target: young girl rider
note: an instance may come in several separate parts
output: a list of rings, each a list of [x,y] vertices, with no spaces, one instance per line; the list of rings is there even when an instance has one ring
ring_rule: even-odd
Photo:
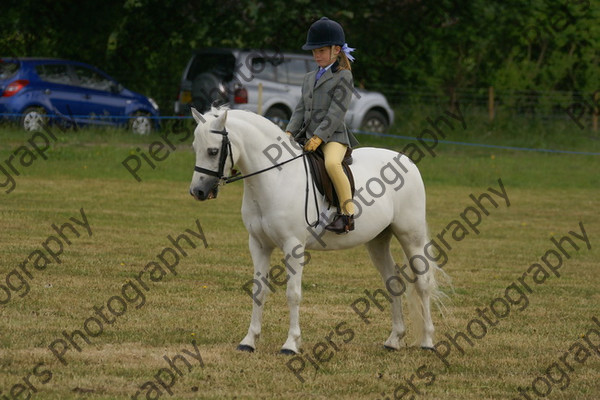
[[[356,146],[358,141],[346,127],[344,121],[346,112],[350,104],[353,90],[353,79],[349,60],[355,60],[349,53],[354,50],[347,46],[343,29],[339,23],[324,17],[310,25],[306,42],[302,47],[303,50],[311,50],[319,69],[305,74],[302,90],[302,96],[291,117],[286,129],[287,133],[298,139],[303,138],[307,139],[304,149],[308,151],[314,151],[320,146],[324,155],[326,170],[332,181],[340,203],[341,211],[325,229],[338,233],[346,233],[354,229],[354,208],[349,180],[343,171],[341,163],[348,147]]]

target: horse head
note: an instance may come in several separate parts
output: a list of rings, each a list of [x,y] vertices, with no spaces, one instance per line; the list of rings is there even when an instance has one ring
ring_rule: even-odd
[[[201,201],[216,198],[218,193],[219,185],[226,177],[225,171],[230,172],[234,165],[233,154],[226,127],[227,113],[227,109],[218,109],[214,108],[208,113],[204,115],[200,114],[196,109],[192,108],[191,110],[193,117],[198,124],[194,132],[193,148],[196,156],[196,161],[193,175],[190,187],[190,194],[196,199]]]

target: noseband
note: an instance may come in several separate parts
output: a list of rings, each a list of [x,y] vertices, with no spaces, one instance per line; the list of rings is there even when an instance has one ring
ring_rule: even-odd
[[[212,176],[214,176],[226,182],[238,174],[228,177],[224,175],[225,164],[229,155],[229,159],[230,157],[232,168],[234,163],[233,158],[231,143],[228,137],[228,133],[225,128],[222,130],[212,130],[209,132],[222,135],[222,141],[221,145],[219,162],[218,171],[209,170],[198,166],[194,166],[194,171],[206,174]]]

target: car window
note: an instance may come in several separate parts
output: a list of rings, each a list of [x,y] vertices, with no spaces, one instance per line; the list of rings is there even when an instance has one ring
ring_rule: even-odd
[[[0,79],[7,79],[13,76],[17,72],[19,68],[19,64],[17,62],[11,61],[7,62],[3,60],[0,59]]]
[[[44,81],[53,83],[66,84],[72,84],[71,78],[68,73],[67,65],[53,64],[43,64],[36,66],[36,72],[39,77]]]
[[[79,86],[91,89],[106,91],[110,91],[113,84],[113,82],[102,75],[91,69],[80,66],[75,66],[74,69],[77,76],[79,82]]]
[[[193,81],[196,76],[202,73],[212,73],[220,79],[227,81],[232,80],[235,67],[235,57],[231,54],[218,54],[202,53],[196,55],[193,60],[186,77],[187,80]]]
[[[276,68],[275,63],[277,62],[273,59],[260,57],[258,58],[252,58],[252,64],[251,71],[254,77],[261,79],[272,81],[276,81]]]
[[[305,75],[308,71],[306,60],[302,59],[286,58],[282,67],[285,66],[285,70],[287,70],[287,83],[294,85],[302,85],[303,81]],[[284,68],[280,68],[280,70],[284,70]]]

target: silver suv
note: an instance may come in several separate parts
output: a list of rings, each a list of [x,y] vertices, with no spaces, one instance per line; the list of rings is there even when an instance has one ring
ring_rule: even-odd
[[[183,73],[179,94],[174,107],[176,115],[189,115],[189,109],[192,105],[202,112],[208,110],[213,103],[222,104],[228,102],[231,108],[248,110],[265,116],[284,128],[301,96],[301,91],[304,75],[317,67],[311,55],[303,54],[284,53],[268,50],[210,49],[205,49],[193,54]],[[393,122],[394,114],[386,99],[381,93],[356,89],[351,103],[346,115],[346,123],[349,128],[355,131],[385,132]]]

